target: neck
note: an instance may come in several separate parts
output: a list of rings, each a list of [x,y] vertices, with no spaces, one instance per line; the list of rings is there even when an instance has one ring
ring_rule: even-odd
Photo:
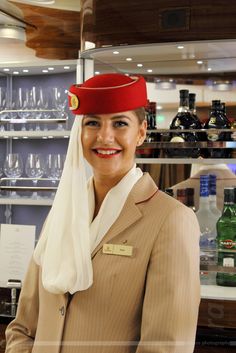
[[[93,183],[94,186],[95,204],[94,219],[98,213],[103,201],[107,194],[114,186],[118,184],[123,177],[129,172],[127,170],[127,172],[120,175],[110,176],[103,176],[94,174]]]

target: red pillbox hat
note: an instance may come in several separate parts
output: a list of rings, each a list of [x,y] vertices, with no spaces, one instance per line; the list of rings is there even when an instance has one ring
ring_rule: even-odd
[[[107,114],[133,110],[147,105],[147,97],[146,82],[142,76],[127,76],[123,74],[113,73],[108,74],[103,74],[95,76],[87,80],[83,84],[77,85],[71,85],[69,92],[69,106],[71,111],[75,114]]]

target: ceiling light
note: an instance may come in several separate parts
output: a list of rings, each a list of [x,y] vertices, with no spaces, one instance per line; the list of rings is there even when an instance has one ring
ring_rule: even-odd
[[[197,63],[198,64],[200,65],[204,63],[203,62],[202,60],[198,60]]]
[[[172,90],[176,89],[176,83],[173,79],[169,80],[163,80],[157,79],[156,82],[156,88],[162,90]]]
[[[19,71],[13,71],[14,76],[15,75],[18,75],[19,73]]]
[[[44,73],[48,73],[48,70],[44,69],[41,71]]]
[[[177,48],[180,49],[184,49],[184,46],[182,45],[178,45]]]
[[[13,39],[11,40],[25,41],[26,39],[25,30],[23,27],[15,25],[2,25],[1,23],[0,28],[0,38],[3,38],[9,40]]]
[[[147,69],[148,74],[149,73],[153,72],[153,70],[151,69]]]
[[[50,5],[55,3],[55,0],[24,0],[24,4],[25,3],[33,4],[38,5],[36,4],[41,5],[39,4],[44,5]]]
[[[143,67],[143,64],[139,63],[138,65],[137,63],[137,67]]]
[[[28,69],[24,69],[22,70],[24,73],[28,73],[30,71]]]
[[[226,81],[214,81],[216,82],[211,82],[210,84],[210,88],[214,91],[231,91],[233,89],[233,85],[232,82]]]
[[[65,71],[66,70],[69,70],[70,68],[70,66],[64,66]]]
[[[9,72],[11,70],[8,68],[4,68],[3,71],[5,72]]]
[[[162,106],[158,105],[157,105],[156,109],[158,110],[162,110],[164,108]]]
[[[212,71],[212,67],[211,69],[210,67],[206,70],[211,71]]]
[[[129,57],[125,59],[127,60],[125,61],[132,61],[133,59]]]
[[[113,51],[114,56],[115,55],[118,55],[119,53],[119,51]]]
[[[100,73],[100,71],[95,71],[95,75],[99,75]]]
[[[96,46],[97,45],[93,42],[89,41],[85,41],[85,50],[87,50],[94,49]]]
[[[54,67],[48,67],[49,72],[50,71],[53,71],[54,69]]]

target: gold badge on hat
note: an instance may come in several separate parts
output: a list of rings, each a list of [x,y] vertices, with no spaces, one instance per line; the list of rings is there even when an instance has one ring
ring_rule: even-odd
[[[70,94],[71,97],[70,102],[70,110],[74,110],[78,109],[79,105],[79,100],[77,96],[73,94]]]

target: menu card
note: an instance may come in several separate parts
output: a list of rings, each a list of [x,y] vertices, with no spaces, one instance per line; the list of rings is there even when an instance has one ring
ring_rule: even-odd
[[[7,287],[7,282],[11,279],[24,281],[23,280],[26,272],[31,258],[34,250],[35,242],[35,237],[36,227],[31,225],[2,224],[0,226],[0,287]]]

